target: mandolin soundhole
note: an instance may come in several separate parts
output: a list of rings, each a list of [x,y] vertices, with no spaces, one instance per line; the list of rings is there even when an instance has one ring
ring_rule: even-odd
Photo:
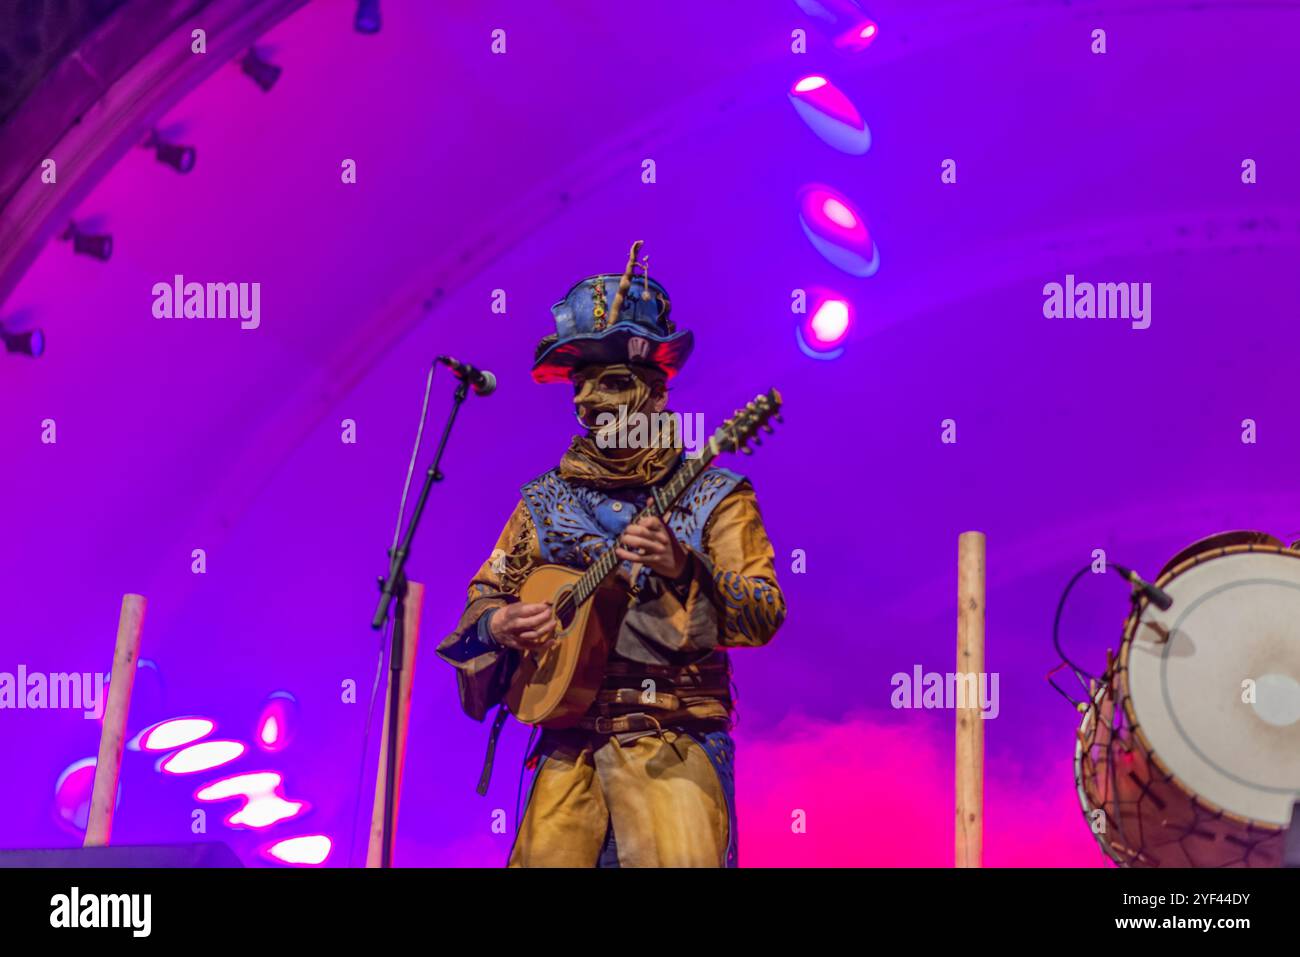
[[[558,596],[554,605],[554,613],[560,625],[561,630],[567,630],[573,622],[577,608],[573,595],[572,589],[566,588]]]

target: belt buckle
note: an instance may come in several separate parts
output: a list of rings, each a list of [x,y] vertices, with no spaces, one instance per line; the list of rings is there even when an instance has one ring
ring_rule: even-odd
[[[594,729],[596,733],[605,734],[613,734],[613,718],[609,716],[596,716]]]

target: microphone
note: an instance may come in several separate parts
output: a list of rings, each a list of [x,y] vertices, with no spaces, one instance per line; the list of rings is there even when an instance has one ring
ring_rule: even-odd
[[[484,397],[491,395],[495,391],[497,384],[497,379],[490,371],[480,370],[466,363],[461,362],[449,356],[437,356],[435,361],[448,367],[457,377],[471,385],[475,394]]]
[[[1141,592],[1150,602],[1163,611],[1167,611],[1173,605],[1173,599],[1167,592],[1153,584],[1144,580],[1134,571],[1116,563],[1110,562],[1110,567],[1131,583],[1137,591]]]

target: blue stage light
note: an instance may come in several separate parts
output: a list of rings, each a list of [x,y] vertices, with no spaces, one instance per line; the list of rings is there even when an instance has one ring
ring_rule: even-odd
[[[354,25],[355,31],[365,34],[373,34],[379,32],[381,25],[381,21],[379,5],[379,0],[359,0]]]
[[[45,343],[43,330],[39,329],[28,330],[21,332],[13,332],[0,328],[0,336],[3,340],[5,348],[8,352],[25,355],[35,358],[39,357],[44,353]]]

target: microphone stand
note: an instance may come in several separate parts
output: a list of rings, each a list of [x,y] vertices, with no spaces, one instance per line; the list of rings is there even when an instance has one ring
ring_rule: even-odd
[[[453,404],[432,463],[427,471],[423,487],[410,520],[396,550],[390,552],[391,562],[388,576],[379,578],[381,596],[370,626],[377,631],[383,629],[392,601],[396,599],[390,656],[390,682],[387,709],[387,738],[381,868],[391,868],[394,827],[397,753],[400,687],[405,641],[404,626],[407,583],[405,568],[411,545],[432,486],[444,478],[439,467],[457,412],[468,395],[469,383],[461,377],[453,397]]]

